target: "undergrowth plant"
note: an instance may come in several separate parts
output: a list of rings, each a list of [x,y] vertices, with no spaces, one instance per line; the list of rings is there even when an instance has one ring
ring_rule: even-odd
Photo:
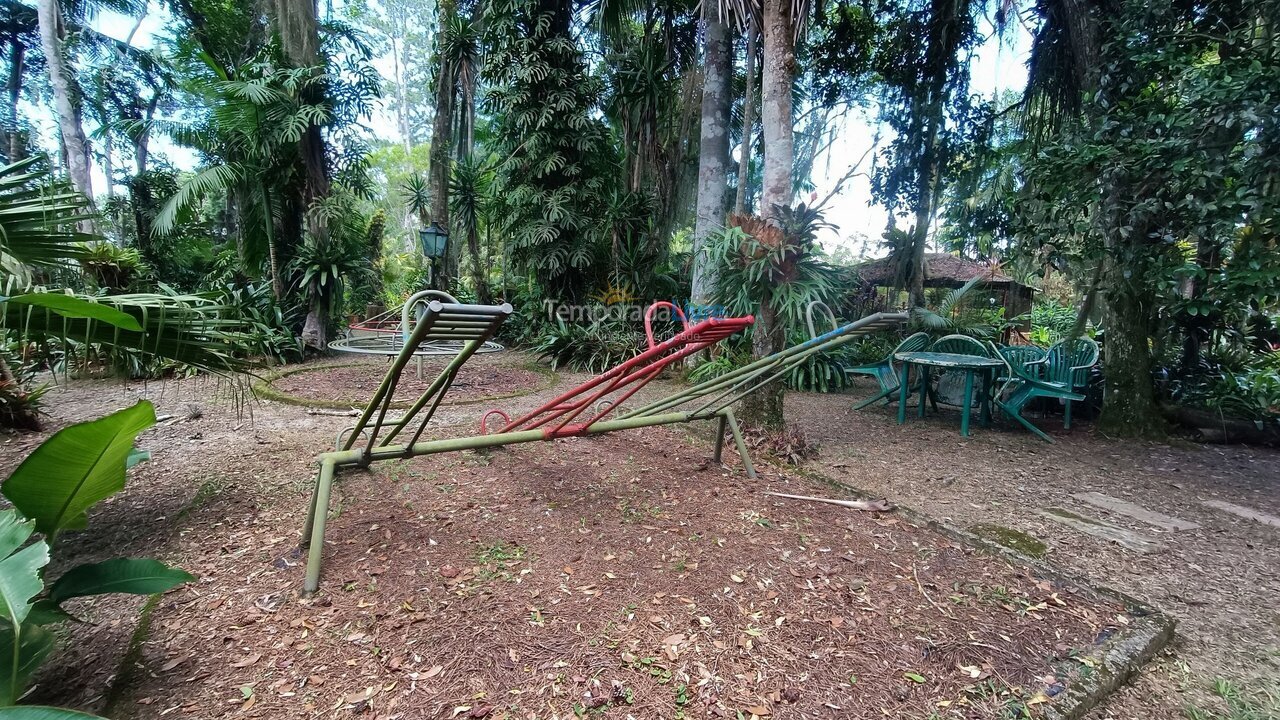
[[[74,566],[51,580],[45,573],[61,533],[87,527],[87,512],[98,503],[123,489],[128,468],[149,456],[133,447],[136,435],[156,422],[152,403],[145,401],[97,420],[67,426],[36,448],[0,486],[0,492],[14,507],[0,512],[0,718],[31,720],[89,716],[45,708],[5,709],[18,703],[26,693],[27,683],[55,646],[56,626],[76,619],[63,604],[74,598],[116,593],[143,595],[163,592],[194,579],[190,574],[149,558],[117,558]]]

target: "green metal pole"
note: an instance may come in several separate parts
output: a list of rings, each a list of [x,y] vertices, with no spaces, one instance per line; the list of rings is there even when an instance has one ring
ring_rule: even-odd
[[[310,594],[317,591],[324,547],[324,535],[330,497],[330,492],[335,473],[335,464],[331,459],[322,459],[320,472],[317,481],[315,507],[312,514],[312,523],[310,545],[304,585],[304,594]]]
[[[757,478],[756,471],[749,456],[741,431],[734,415],[731,409],[725,407],[723,416],[727,421],[746,471],[748,478],[753,479]]]
[[[472,340],[457,354],[418,400],[391,429],[381,443],[384,447],[403,429],[431,398],[436,393],[441,389],[471,356],[477,349],[483,345],[484,340]]]
[[[910,391],[909,384],[909,362],[904,361],[901,365],[901,376],[899,382],[898,425],[905,423],[907,405]]]
[[[417,348],[431,328],[431,324],[427,322],[420,322],[404,346],[355,425],[343,448],[350,451],[354,444],[354,440],[366,426],[374,413],[392,393],[402,371],[412,358]],[[382,425],[382,415],[386,414],[383,406],[377,425]]]
[[[727,427],[727,417],[722,414],[718,417],[717,428],[717,434],[715,440],[713,461],[718,464],[722,462],[722,453],[724,442],[724,438]]]
[[[974,371],[971,369],[966,370],[963,400],[961,430],[962,435],[968,437],[970,434],[969,430],[974,382]]]
[[[906,322],[907,314],[877,314],[843,327],[838,334],[833,333],[790,347],[770,356],[755,361],[724,375],[684,390],[623,415],[627,418],[664,411],[693,399],[699,398],[733,385],[742,386],[773,367],[784,365],[779,374],[785,372],[814,353],[835,349],[855,340],[870,331]],[[725,405],[734,403],[743,395],[754,390],[758,385],[741,393]],[[732,388],[725,395],[732,393],[736,389]]]
[[[367,454],[362,450],[350,449],[320,454],[321,467],[314,493],[306,530],[310,537],[308,560],[304,584],[304,593],[312,593],[317,589],[322,560],[325,528],[332,485],[338,467],[364,465],[374,461],[525,443],[546,440],[548,434],[541,429],[436,440],[409,445],[379,446]],[[624,418],[594,423],[583,431],[584,436],[704,419],[687,412],[676,412],[637,418]],[[732,411],[726,408],[719,414],[722,442],[724,426],[729,428],[741,457],[748,477],[753,479],[757,477],[740,430]]]

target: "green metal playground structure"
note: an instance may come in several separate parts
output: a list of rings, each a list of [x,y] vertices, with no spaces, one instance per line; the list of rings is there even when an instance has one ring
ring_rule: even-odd
[[[731,372],[680,391],[636,409],[624,409],[622,404],[674,363],[752,326],[754,317],[709,318],[691,325],[677,306],[665,302],[654,303],[644,315],[648,348],[624,363],[568,391],[544,405],[513,420],[501,410],[488,410],[480,419],[479,434],[460,438],[423,440],[424,432],[463,365],[487,344],[513,311],[510,305],[470,305],[433,299],[422,304],[412,315],[406,309],[403,321],[404,340],[382,383],[354,425],[338,434],[336,450],[319,455],[319,471],[301,540],[308,549],[304,593],[318,590],[331,489],[338,472],[345,468],[366,468],[378,461],[551,440],[561,437],[588,436],[653,426],[707,420],[719,421],[714,453],[717,462],[721,459],[726,429],[731,433],[748,477],[757,477],[731,406],[749,394],[782,377],[816,353],[832,350],[871,332],[898,327],[908,319],[905,313],[878,313],[840,327],[827,311],[834,329]],[[387,418],[392,396],[402,373],[424,344],[440,348],[446,342],[457,349],[451,360],[413,405],[398,418]],[[655,340],[652,324],[656,310],[666,307],[681,321],[683,329],[663,342]],[[490,432],[490,418],[501,418],[502,426]]]

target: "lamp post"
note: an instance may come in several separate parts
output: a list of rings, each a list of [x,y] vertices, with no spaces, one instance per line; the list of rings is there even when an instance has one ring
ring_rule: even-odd
[[[419,229],[419,239],[423,255],[427,258],[428,268],[428,283],[433,284],[433,273],[436,260],[445,256],[447,249],[448,233],[433,221],[425,228]]]

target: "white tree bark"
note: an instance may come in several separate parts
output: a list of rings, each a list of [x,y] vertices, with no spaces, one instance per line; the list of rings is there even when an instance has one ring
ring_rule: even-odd
[[[37,11],[40,34],[51,86],[70,179],[74,188],[89,199],[93,198],[89,161],[88,142],[71,99],[71,70],[67,65],[63,56],[60,32],[61,15],[57,0],[37,0]]]
[[[789,205],[792,198],[792,177],[794,157],[792,88],[796,66],[794,50],[794,22],[791,0],[764,0],[763,31],[764,43],[762,77],[762,104],[761,113],[764,150],[763,182],[760,213],[767,218],[773,214],[773,205]]]
[[[746,211],[747,190],[750,183],[750,162],[754,145],[753,138],[755,119],[755,107],[756,103],[755,88],[758,83],[757,78],[756,62],[758,38],[758,30],[750,22],[746,31],[748,38],[746,46],[745,67],[744,117],[735,202],[733,213],[741,215]]]
[[[729,78],[731,51],[727,26],[718,19],[715,3],[704,2],[705,35],[704,76],[701,118],[698,186],[694,240],[694,259],[692,283],[692,303],[704,306],[710,303],[715,287],[715,277],[707,256],[707,238],[723,225],[727,190],[727,171],[729,146],[730,92]]]

